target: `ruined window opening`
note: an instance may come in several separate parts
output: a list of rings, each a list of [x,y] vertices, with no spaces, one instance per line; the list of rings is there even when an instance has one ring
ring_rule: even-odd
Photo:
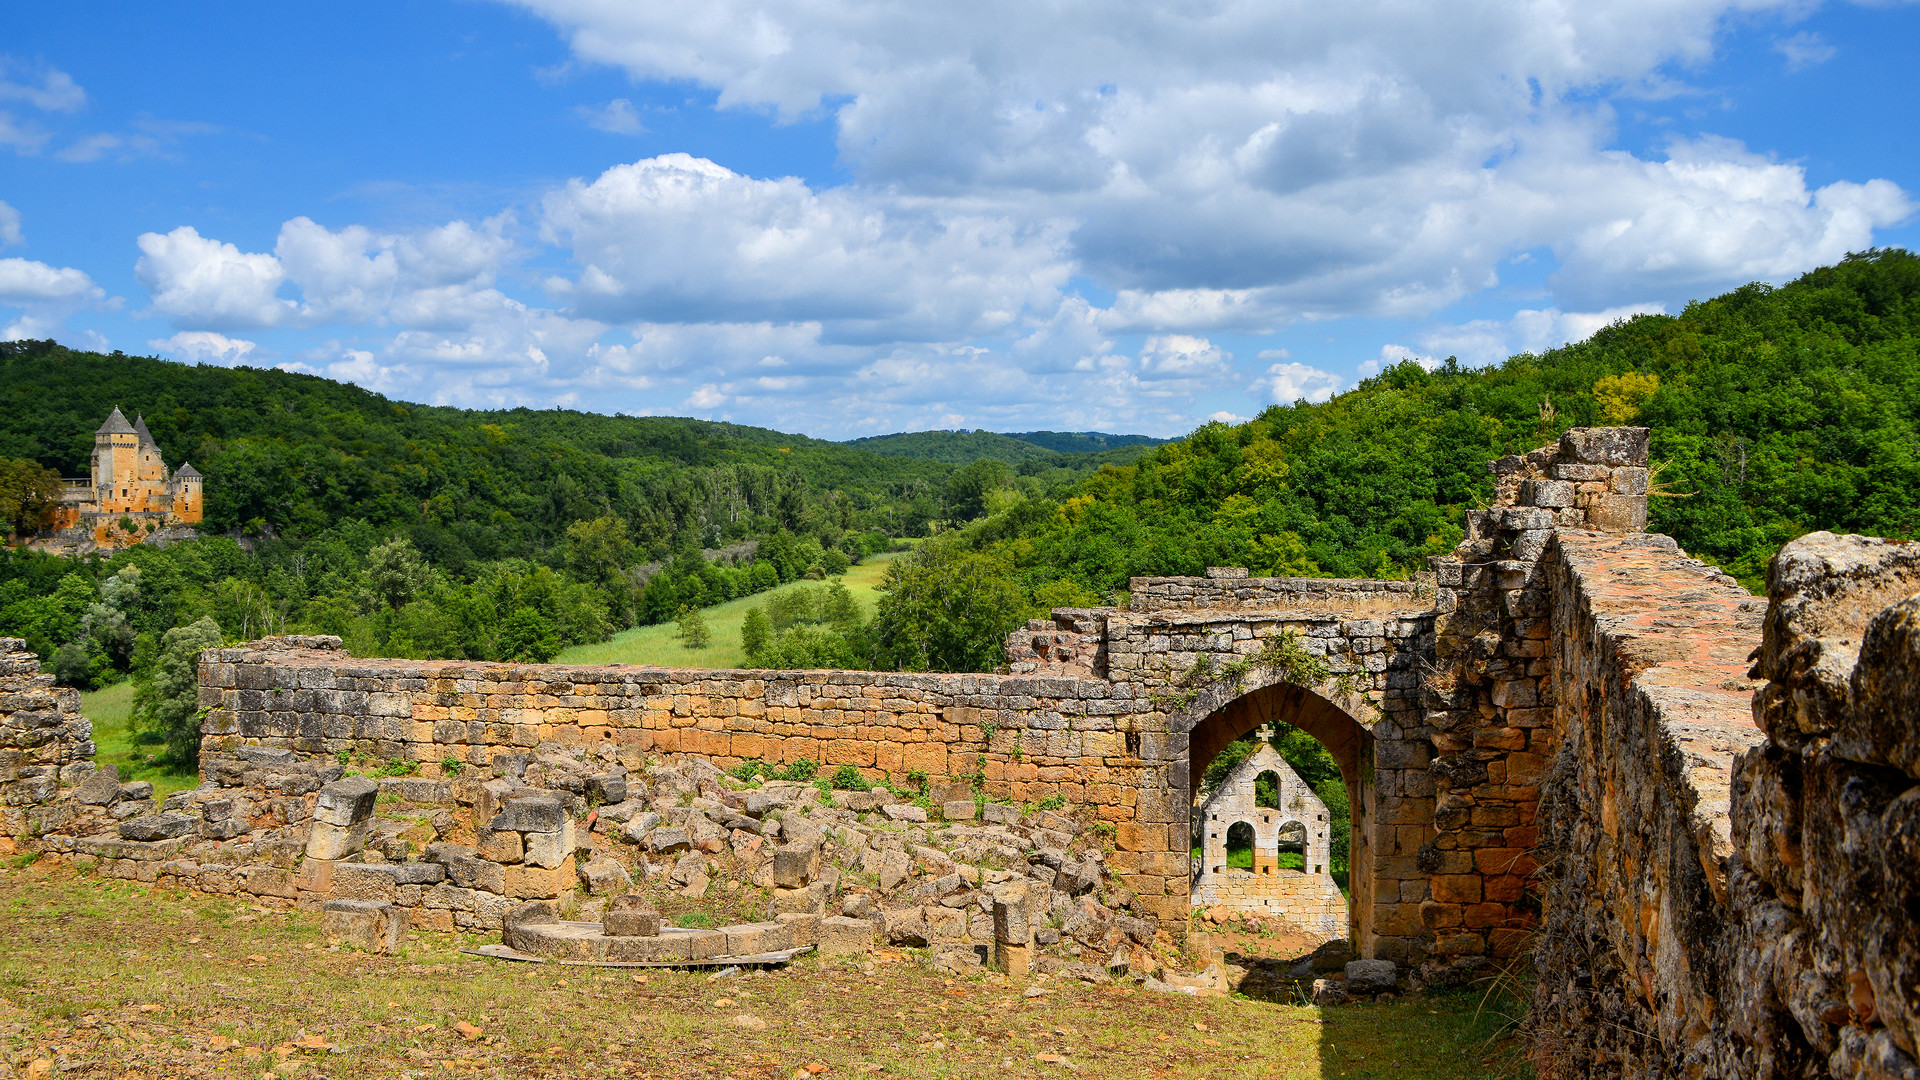
[[[1277,810],[1281,808],[1280,803],[1281,783],[1278,774],[1270,770],[1260,773],[1255,780],[1255,806]]]
[[[1303,822],[1289,821],[1281,826],[1277,838],[1275,865],[1281,870],[1304,873],[1308,871],[1307,857],[1307,830]]]
[[[1254,826],[1246,821],[1233,822],[1227,831],[1225,848],[1226,852],[1225,868],[1247,870],[1254,869]]]

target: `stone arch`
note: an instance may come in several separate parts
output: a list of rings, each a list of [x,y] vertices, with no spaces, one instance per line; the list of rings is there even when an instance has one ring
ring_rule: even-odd
[[[1190,706],[1170,718],[1175,732],[1187,735],[1188,798],[1175,811],[1187,815],[1187,833],[1193,829],[1191,793],[1199,791],[1206,768],[1227,745],[1271,721],[1283,722],[1308,733],[1325,746],[1339,767],[1348,796],[1350,815],[1348,936],[1359,955],[1372,958],[1375,940],[1375,853],[1378,849],[1373,724],[1378,714],[1364,696],[1343,693],[1331,683],[1315,688],[1300,686],[1275,673],[1264,683],[1258,668],[1236,683],[1224,680],[1199,690]],[[1309,832],[1326,824],[1305,821]]]

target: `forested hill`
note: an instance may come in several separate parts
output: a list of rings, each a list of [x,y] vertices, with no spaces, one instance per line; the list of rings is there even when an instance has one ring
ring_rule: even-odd
[[[1060,432],[1044,431],[1004,434],[978,430],[935,430],[859,438],[844,444],[879,454],[956,464],[995,460],[1031,471],[1037,465],[1070,466],[1126,462],[1137,457],[1145,448],[1168,441],[1145,436],[1108,434],[1096,432]]]
[[[1857,255],[1776,289],[1756,283],[1669,316],[1640,316],[1605,329],[1585,342],[1475,370],[1450,360],[1431,371],[1404,361],[1323,404],[1275,405],[1244,425],[1211,424],[1130,464],[1103,468],[1066,499],[1003,500],[966,534],[975,548],[997,554],[1028,584],[1066,578],[1095,593],[1114,594],[1130,575],[1199,573],[1208,565],[1246,565],[1258,574],[1405,576],[1459,541],[1463,510],[1485,503],[1491,489],[1487,460],[1545,444],[1570,426],[1629,423],[1650,426],[1657,473],[1651,525],[1757,588],[1775,548],[1814,528],[1912,538],[1920,522],[1920,258],[1897,248]]]
[[[776,527],[801,528],[807,515],[833,517],[835,527],[914,533],[942,514],[939,485],[947,469],[935,463],[887,458],[829,442],[741,425],[676,418],[625,417],[557,410],[474,411],[400,403],[351,385],[280,370],[183,365],[154,359],[73,351],[45,341],[0,343],[0,456],[34,460],[68,475],[85,475],[94,432],[111,407],[142,413],[173,466],[189,459],[206,477],[207,529],[312,535],[350,517],[405,529],[447,558],[525,553],[553,539],[575,520],[612,513],[663,550],[700,543],[710,546]]]

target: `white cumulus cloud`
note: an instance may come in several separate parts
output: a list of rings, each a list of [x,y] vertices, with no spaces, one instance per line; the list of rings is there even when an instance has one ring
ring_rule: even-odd
[[[816,192],[798,178],[756,179],[686,154],[671,154],[609,169],[591,183],[576,180],[544,199],[542,231],[550,241],[570,249],[581,270],[574,279],[553,278],[552,290],[587,316],[608,321],[819,321],[834,335],[867,340],[948,340],[1006,329],[1029,307],[1052,311],[1068,273],[1060,232],[1049,223],[1025,229],[1001,217],[903,210],[839,190]]]
[[[1329,400],[1343,386],[1343,380],[1334,374],[1302,363],[1289,361],[1271,365],[1257,386],[1265,391],[1270,401],[1281,404],[1289,404],[1301,400],[1317,403]]]
[[[252,329],[273,326],[287,319],[294,311],[293,302],[276,296],[285,276],[284,269],[274,255],[242,252],[233,244],[202,236],[192,226],[181,226],[168,233],[144,233],[135,241],[142,254],[135,264],[136,278],[151,292],[153,309],[187,328]]]
[[[147,345],[161,353],[197,363],[211,363],[231,366],[245,361],[257,346],[254,341],[232,338],[210,331],[182,331],[167,338],[150,340]]]

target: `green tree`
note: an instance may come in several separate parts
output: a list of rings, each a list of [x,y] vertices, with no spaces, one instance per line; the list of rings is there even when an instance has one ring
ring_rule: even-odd
[[[1005,485],[1013,477],[1013,470],[1004,462],[992,459],[982,459],[955,470],[947,479],[944,491],[948,514],[957,521],[970,521],[986,513],[988,496]]]
[[[772,639],[759,653],[755,662],[768,668],[787,670],[821,669],[859,669],[865,667],[866,659],[859,645],[845,635],[817,626],[797,626]]]
[[[20,536],[37,534],[51,524],[62,497],[62,487],[59,474],[32,461],[0,458],[0,521],[5,523],[13,535]]]
[[[501,659],[512,662],[547,663],[558,653],[561,647],[560,635],[552,623],[537,610],[531,607],[520,607],[514,611],[501,627],[498,642]]]
[[[407,537],[396,537],[368,551],[366,563],[366,576],[369,588],[391,609],[397,610],[425,591],[431,583],[431,572],[426,562]]]
[[[989,671],[1003,662],[1005,637],[1033,614],[1024,591],[1011,577],[1011,567],[998,556],[968,551],[955,544],[928,542],[912,555],[890,563],[871,629],[876,659],[882,666],[913,671]]]
[[[711,633],[702,609],[689,605],[682,607],[678,617],[678,636],[688,649],[698,649],[707,647],[711,639]]]
[[[200,744],[200,724],[203,713],[198,701],[198,658],[204,650],[218,646],[223,638],[221,628],[212,618],[203,616],[192,624],[171,628],[163,636],[159,654],[152,666],[136,681],[131,717],[139,731],[158,738],[165,745],[167,758],[175,765],[185,766],[197,762]]]
[[[748,610],[743,619],[741,632],[743,650],[748,658],[758,660],[758,655],[767,647],[772,635],[771,622],[763,609],[756,605]]]

